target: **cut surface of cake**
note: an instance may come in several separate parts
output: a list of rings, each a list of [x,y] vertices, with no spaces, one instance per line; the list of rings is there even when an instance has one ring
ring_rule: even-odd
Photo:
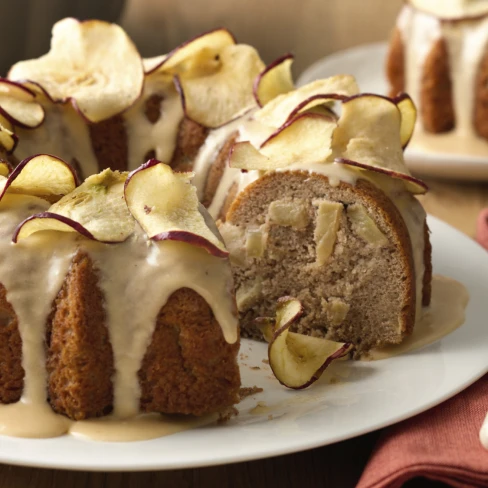
[[[402,147],[409,138],[413,127],[409,109],[402,105],[407,99],[402,97],[395,100],[373,95],[333,95],[323,87],[318,88],[323,95],[309,92],[310,87],[306,86],[276,98],[254,113],[253,119],[259,126],[250,141],[242,141],[234,145],[230,157],[231,167],[262,173],[236,196],[220,228],[231,254],[243,335],[262,337],[255,321],[258,317],[272,316],[277,300],[284,296],[294,296],[303,304],[303,315],[293,328],[297,332],[355,344],[357,354],[387,344],[399,343],[410,334],[423,306],[429,304],[431,271],[430,248],[424,210],[413,194],[425,192],[425,186],[410,175],[403,161]],[[342,102],[342,115],[338,118],[315,111],[325,100]],[[356,88],[348,78],[336,82],[353,92]]]
[[[22,163],[9,175],[2,176],[1,211],[0,305],[3,325],[1,346],[0,402],[18,405],[48,405],[56,412],[76,421],[111,414],[116,418],[130,418],[140,413],[157,412],[201,415],[218,411],[237,402],[240,379],[236,358],[239,346],[237,320],[231,272],[225,249],[214,229],[207,226],[207,217],[186,174],[175,174],[168,166],[153,160],[130,174],[107,170],[91,177],[78,187],[69,166],[56,158],[40,155]],[[147,191],[147,178],[151,178],[153,191]]]
[[[465,152],[474,151],[469,146],[469,140],[488,140],[488,108],[486,86],[488,74],[488,1],[455,0],[447,2],[432,0],[411,0],[405,4],[400,14],[391,39],[387,61],[387,74],[390,84],[390,91],[393,96],[401,92],[408,92],[419,108],[419,125],[416,132],[434,134],[451,133]],[[481,154],[486,154],[488,145],[479,145]]]

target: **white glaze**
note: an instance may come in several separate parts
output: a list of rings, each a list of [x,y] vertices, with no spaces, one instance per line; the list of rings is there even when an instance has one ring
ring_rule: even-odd
[[[41,102],[46,114],[44,122],[35,130],[16,127],[15,131],[19,138],[19,142],[15,154],[19,160],[29,157],[40,152],[56,155],[70,164],[74,158],[79,162],[82,173],[78,176],[82,179],[99,172],[98,162],[92,147],[88,125],[74,109],[70,103],[62,104],[54,104],[44,98]]]
[[[128,169],[131,170],[136,168],[145,161],[146,154],[150,151],[154,151],[156,159],[169,164],[172,158],[175,149],[178,130],[184,115],[181,100],[173,85],[171,78],[157,73],[146,76],[142,95],[133,106],[124,115],[124,120],[127,133],[127,140],[129,152],[128,157]],[[146,102],[152,95],[159,95],[163,97],[161,105],[161,116],[154,124],[149,121],[145,114]]]
[[[488,44],[488,15],[476,21],[468,21],[444,22],[436,16],[406,5],[399,15],[397,26],[401,34],[404,48],[405,62],[405,91],[409,93],[416,104],[420,107],[421,80],[425,61],[435,42],[442,38],[446,40],[452,85],[453,102],[455,117],[455,128],[450,134],[453,140],[453,144],[457,145],[462,152],[470,154],[472,146],[479,146],[479,138],[476,134],[473,125],[473,121],[475,97],[475,84],[479,65]],[[425,133],[420,116],[419,121],[412,142],[412,147],[417,145],[417,139],[421,140]],[[483,8],[488,12],[488,2],[471,2],[483,4]],[[485,149],[485,155],[488,151],[488,144]]]
[[[28,216],[49,209],[49,203],[38,198],[7,194],[0,203],[0,282],[7,288],[7,298],[16,312],[22,344],[22,365],[25,372],[22,400],[14,405],[0,405],[0,431],[8,435],[32,437],[49,437],[64,434],[71,424],[62,416],[54,415],[47,402],[47,374],[45,364],[45,327],[53,302],[63,283],[74,255],[80,249],[89,254],[99,277],[98,285],[103,293],[106,312],[106,321],[114,356],[114,419],[134,418],[139,412],[140,391],[138,373],[153,332],[157,315],[173,292],[181,288],[191,288],[206,300],[221,328],[226,341],[233,344],[238,338],[238,325],[232,291],[232,274],[227,260],[210,255],[206,250],[183,242],[168,241],[156,242],[148,239],[137,224],[135,233],[125,242],[117,244],[104,244],[88,240],[75,233],[48,232],[35,234],[14,244],[10,241],[17,225]],[[152,425],[157,432],[172,430],[159,423]],[[146,437],[151,429],[146,427]]]
[[[462,325],[465,320],[465,310],[469,300],[469,294],[464,285],[450,278],[436,275],[432,280],[432,298],[430,306],[424,309],[415,326],[413,333],[400,344],[374,349],[368,353],[364,359],[373,360],[385,359],[419,349],[435,342],[446,336]]]

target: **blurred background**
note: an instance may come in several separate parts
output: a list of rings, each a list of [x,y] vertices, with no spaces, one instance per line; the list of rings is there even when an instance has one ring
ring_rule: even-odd
[[[383,40],[388,37],[403,0],[180,0],[17,0],[13,2],[0,1],[0,73],[5,75],[11,65],[18,60],[37,57],[48,51],[52,25],[58,20],[67,16],[72,16],[80,19],[95,18],[117,22],[124,26],[144,56],[160,55],[190,37],[216,27],[225,26],[232,31],[240,42],[249,43],[256,47],[267,62],[289,51],[296,55],[294,67],[296,76],[314,61],[332,52],[359,44]]]

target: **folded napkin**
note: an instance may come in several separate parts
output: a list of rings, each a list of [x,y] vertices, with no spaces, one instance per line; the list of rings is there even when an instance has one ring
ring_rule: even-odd
[[[443,482],[453,487],[466,488],[488,487],[488,451],[483,448],[479,439],[479,431],[488,411],[488,374],[471,387],[444,403],[428,411],[385,430],[378,442],[356,488],[398,488],[411,479],[421,477]],[[479,243],[488,249],[488,209],[484,209],[479,216],[476,236]]]

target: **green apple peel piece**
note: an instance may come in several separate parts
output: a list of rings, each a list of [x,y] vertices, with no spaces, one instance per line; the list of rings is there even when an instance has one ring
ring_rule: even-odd
[[[125,185],[125,199],[130,212],[151,239],[156,240],[175,240],[185,242],[206,249],[209,253],[218,257],[228,257],[228,252],[218,236],[208,226],[199,203],[195,187],[190,184],[193,173],[176,173],[167,165],[155,160],[150,160],[130,174]]]
[[[264,334],[269,340],[268,352],[270,366],[275,376],[281,384],[292,389],[304,389],[318,380],[327,367],[335,360],[345,356],[352,350],[352,344],[335,342],[325,339],[289,332],[290,327],[299,319],[303,312],[303,307],[298,299],[291,297],[283,297],[278,300],[274,330],[271,335],[272,319],[265,318],[258,321]]]

